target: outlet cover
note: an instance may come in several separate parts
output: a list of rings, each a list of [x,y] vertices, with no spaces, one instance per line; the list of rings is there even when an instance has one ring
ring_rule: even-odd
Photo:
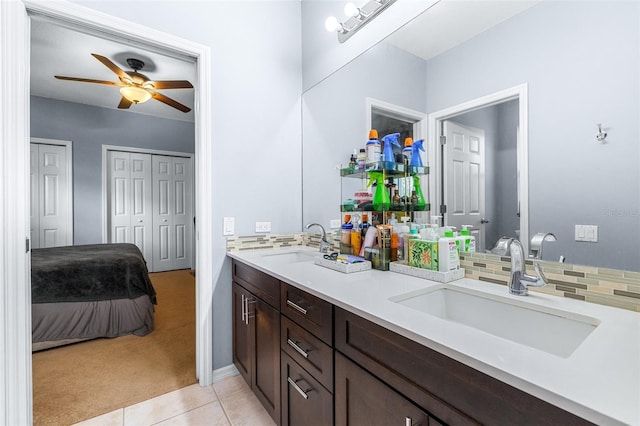
[[[255,232],[258,233],[266,233],[271,232],[271,222],[256,222],[255,227]]]
[[[223,220],[223,235],[225,236],[229,236],[234,235],[235,231],[235,218],[233,217],[224,217]]]
[[[341,227],[341,223],[340,219],[334,219],[330,220],[330,228],[332,229],[336,229]]]

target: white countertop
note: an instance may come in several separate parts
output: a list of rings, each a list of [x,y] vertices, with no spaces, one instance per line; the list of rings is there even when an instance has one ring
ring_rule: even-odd
[[[299,250],[318,251],[307,247],[290,248],[228,252],[229,256],[389,329],[561,408],[600,425],[619,424],[640,425],[640,313],[539,293],[531,293],[527,297],[510,295],[505,286],[465,278],[445,285],[454,288],[468,288],[487,293],[594,318],[600,321],[599,325],[567,359],[498,337],[461,324],[439,318],[393,302],[389,298],[406,293],[443,284],[401,274],[374,270],[345,274],[307,262],[289,263],[276,260],[265,255]]]

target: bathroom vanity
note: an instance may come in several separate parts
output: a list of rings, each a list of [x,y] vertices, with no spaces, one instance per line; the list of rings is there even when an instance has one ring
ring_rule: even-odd
[[[640,317],[638,313],[538,293],[525,297],[509,295],[505,286],[468,279],[443,284],[390,272],[372,271],[344,274],[313,264],[313,257],[320,254],[308,247],[229,252],[233,260],[234,328],[234,363],[277,424],[424,424],[640,424],[640,373]],[[454,311],[457,306],[480,315],[466,324]],[[449,309],[446,313],[435,305]]]

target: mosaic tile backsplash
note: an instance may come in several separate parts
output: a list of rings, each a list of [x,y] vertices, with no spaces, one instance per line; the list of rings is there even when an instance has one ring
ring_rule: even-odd
[[[640,272],[626,271],[542,261],[541,264],[543,271],[549,282],[547,286],[539,288],[528,288],[533,292],[540,292],[640,312]],[[460,261],[466,277],[507,286],[510,275],[510,259],[491,254],[471,253],[462,253]],[[320,234],[301,233],[277,235],[271,234],[241,237],[227,237],[227,251],[235,251],[300,246],[319,247]],[[340,236],[339,232],[327,232],[327,238],[333,246],[333,250],[338,250]],[[526,260],[528,274],[534,274],[532,260]]]

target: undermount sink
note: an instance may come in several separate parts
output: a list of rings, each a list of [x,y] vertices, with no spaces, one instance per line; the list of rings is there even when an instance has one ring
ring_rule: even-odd
[[[294,263],[312,261],[314,260],[314,257],[320,254],[318,251],[300,250],[296,250],[292,251],[288,251],[280,253],[272,253],[263,255],[262,258],[266,260],[271,262],[286,263]]]
[[[445,320],[455,322],[510,341],[544,351],[567,359],[598,326],[600,321],[594,318],[507,298],[471,290],[444,286],[435,287],[390,298],[391,301]]]

